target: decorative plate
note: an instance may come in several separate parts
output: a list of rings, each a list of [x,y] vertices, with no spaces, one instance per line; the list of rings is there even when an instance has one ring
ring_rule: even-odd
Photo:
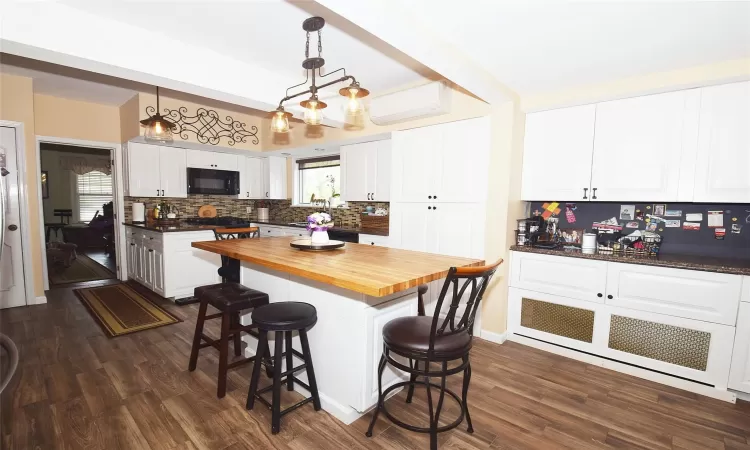
[[[344,247],[346,242],[335,240],[329,240],[326,244],[319,243],[313,244],[310,239],[301,239],[290,242],[290,246],[297,249],[308,251],[328,251]]]

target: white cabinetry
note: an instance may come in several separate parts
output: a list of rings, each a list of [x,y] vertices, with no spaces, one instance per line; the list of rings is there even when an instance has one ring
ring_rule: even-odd
[[[487,167],[490,145],[490,122],[488,117],[477,118],[414,129],[394,132],[392,140],[392,169],[391,202],[431,202],[446,203],[472,202],[483,203],[486,196],[486,191],[488,171]]]
[[[383,247],[391,247],[390,237],[388,236],[371,235],[365,234],[359,234],[359,243],[367,245]]]
[[[244,199],[261,199],[265,198],[264,180],[263,171],[263,159],[261,158],[238,156],[238,165],[240,169],[240,193],[237,198]]]
[[[342,186],[342,193],[346,201],[390,201],[391,145],[390,139],[349,145],[341,146]]]
[[[590,192],[591,160],[593,149],[596,105],[586,105],[575,107],[527,114],[523,159],[522,196],[523,200],[578,199],[588,198]]]
[[[263,177],[262,194],[261,198],[272,199],[287,199],[287,165],[286,158],[270,156],[261,160],[261,169]]]
[[[186,162],[185,149],[131,142],[127,146],[126,163],[128,196],[139,197],[187,197],[186,172]]]
[[[709,202],[746,203],[750,202],[750,140],[750,82],[738,83],[702,88],[698,149],[698,156],[696,160],[694,198],[694,202]]]
[[[515,252],[511,261],[511,271],[510,275],[512,285],[521,288],[556,295],[600,303],[604,302],[604,295],[606,291],[607,267],[605,263],[583,259],[577,259],[561,256],[542,255],[530,253]]]
[[[208,151],[196,150],[188,149],[186,154],[187,158],[187,167],[209,169],[233,171],[239,171],[238,164],[236,155],[232,154]]]
[[[731,369],[729,379],[729,388],[750,394],[750,303],[742,302],[740,305],[736,331]],[[746,276],[745,281],[750,283],[750,278]]]

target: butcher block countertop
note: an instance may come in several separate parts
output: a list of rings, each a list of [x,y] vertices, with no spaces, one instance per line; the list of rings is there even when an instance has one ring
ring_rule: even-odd
[[[331,285],[376,297],[382,297],[446,277],[450,267],[480,266],[484,264],[484,260],[445,256],[405,250],[351,243],[346,243],[345,247],[331,251],[319,252],[303,251],[290,247],[290,242],[300,238],[292,237],[277,237],[273,238],[195,242],[191,243],[193,247]]]

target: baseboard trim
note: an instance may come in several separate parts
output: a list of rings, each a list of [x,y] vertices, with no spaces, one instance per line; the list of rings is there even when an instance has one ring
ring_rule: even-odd
[[[739,391],[731,390],[731,392],[735,393],[738,399],[746,401],[750,401],[750,393],[747,393]]]
[[[731,403],[735,403],[738,395],[734,392],[697,383],[625,364],[552,344],[512,333],[508,335],[508,340],[586,363],[651,381]]]
[[[45,295],[41,295],[43,296],[38,296],[33,299],[31,299],[33,300],[27,304],[29,305],[36,305],[45,304],[47,303],[47,299]]]
[[[506,341],[507,337],[507,332],[499,333],[492,332],[485,330],[480,330],[479,338],[498,344],[502,344]]]

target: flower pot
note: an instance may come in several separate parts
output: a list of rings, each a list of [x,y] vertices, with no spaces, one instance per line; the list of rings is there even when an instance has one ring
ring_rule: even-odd
[[[263,221],[267,221],[269,217],[269,208],[257,208],[257,212],[258,220]]]
[[[311,243],[314,244],[325,244],[329,242],[329,236],[326,229],[325,231],[313,231],[311,235]]]

